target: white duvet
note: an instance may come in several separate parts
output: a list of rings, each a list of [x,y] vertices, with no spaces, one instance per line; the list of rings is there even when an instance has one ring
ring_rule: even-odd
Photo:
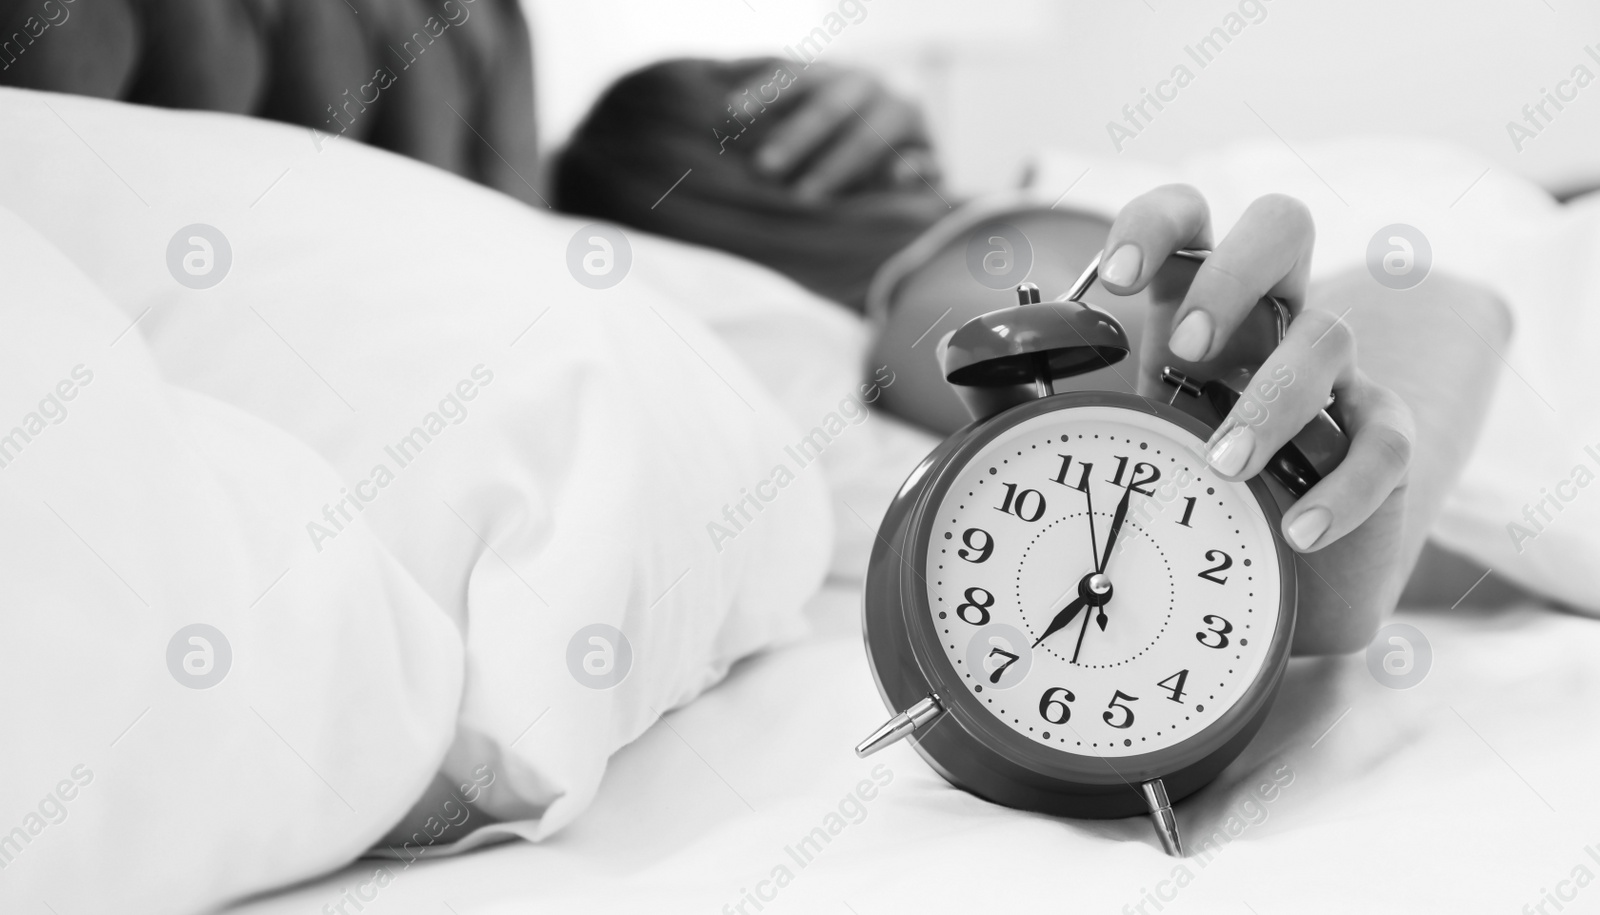
[[[406,857],[512,832],[538,838],[569,824],[592,799],[610,754],[721,677],[735,659],[800,634],[799,609],[825,575],[833,537],[823,472],[786,458],[801,429],[789,412],[810,402],[780,403],[695,314],[700,304],[645,280],[662,261],[717,279],[730,304],[764,296],[812,310],[815,303],[782,279],[724,257],[640,237],[632,247],[634,279],[597,291],[568,273],[568,245],[580,227],[407,160],[262,122],[7,90],[0,107],[16,133],[0,152],[0,263],[8,280],[0,370],[0,418],[28,427],[31,405],[83,371],[69,420],[40,430],[0,473],[10,523],[0,537],[0,653],[18,693],[0,708],[5,757],[0,844],[0,909],[44,901],[64,911],[188,911],[307,877],[349,860],[385,834],[439,769],[459,797],[392,843]],[[87,782],[58,826],[29,813],[83,762]],[[850,372],[840,372],[829,411],[862,396]],[[460,801],[512,824],[476,831]],[[180,280],[226,266],[226,275],[207,289]]]
[[[0,412],[7,424],[0,491],[0,667],[6,683],[0,721],[0,908],[6,911],[192,911],[239,894],[310,875],[367,847],[426,784],[449,742],[461,688],[461,645],[447,617],[367,529],[348,531],[339,548],[318,558],[297,532],[315,494],[337,489],[340,480],[311,449],[257,418],[163,381],[138,337],[118,339],[129,325],[89,281],[9,213],[0,213],[0,255],[8,288],[0,341]]]
[[[975,908],[1009,898],[1120,910],[1178,880],[1139,822],[1067,823],[1000,810],[948,788],[904,747],[874,765],[853,760],[847,747],[883,716],[855,636],[856,580],[889,493],[932,441],[860,409],[864,328],[784,281],[733,259],[631,234],[631,275],[603,292],[578,283],[566,263],[579,223],[537,213],[414,163],[269,124],[5,90],[0,107],[17,138],[0,149],[8,300],[0,419],[24,418],[81,364],[96,376],[0,476],[11,524],[0,541],[0,659],[29,698],[0,707],[5,746],[0,831],[16,823],[28,838],[0,871],[0,902],[70,911],[186,911],[309,877],[349,861],[403,814],[437,767],[466,795],[542,841],[436,862],[372,858],[252,910],[313,912],[380,891],[387,911],[475,910],[721,910],[749,900],[805,911]],[[1222,829],[1225,849],[1181,894],[1190,911],[1240,903],[1294,911],[1308,881],[1344,880],[1320,898],[1330,911],[1532,901],[1583,861],[1579,818],[1600,811],[1600,798],[1572,764],[1594,756],[1593,623],[1533,608],[1497,617],[1410,617],[1435,640],[1437,672],[1407,694],[1377,687],[1359,659],[1297,663],[1273,719],[1245,757],[1180,813],[1191,835]],[[1593,608],[1594,506],[1579,500],[1540,536],[1529,574],[1548,573],[1548,591]],[[166,254],[175,232],[198,222],[221,229],[232,248],[229,276],[209,290],[179,285]],[[1489,563],[1505,494],[1549,484],[1513,462],[1488,509],[1464,498],[1438,533]],[[232,671],[211,689],[189,689],[178,672],[218,664],[215,646],[172,640],[194,621],[226,631]],[[599,623],[626,633],[631,673],[612,689],[590,689],[576,672],[615,669],[619,649],[586,633]],[[1600,438],[1560,370],[1543,382],[1577,435]],[[435,810],[412,848],[474,828],[457,806]],[[1539,421],[1507,426],[1497,405],[1489,432],[1558,452]],[[1550,210],[1540,228],[1578,247],[1590,237],[1580,217]],[[736,659],[778,645],[686,710],[651,725],[716,682]],[[1255,186],[1243,179],[1212,198],[1223,225]],[[1355,875],[1394,859],[1413,862],[1414,884]],[[820,459],[797,460],[792,448],[813,427],[828,434]],[[1589,302],[1583,269],[1539,277]],[[1496,868],[1501,880],[1482,895],[1453,884]],[[792,847],[815,828],[830,836],[821,853]]]

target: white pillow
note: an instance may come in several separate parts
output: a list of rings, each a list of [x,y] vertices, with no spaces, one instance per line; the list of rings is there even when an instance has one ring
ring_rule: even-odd
[[[498,816],[533,819],[521,832],[541,837],[571,821],[593,796],[609,754],[720,678],[734,660],[800,631],[800,608],[824,576],[831,535],[825,483],[819,473],[774,474],[798,430],[720,340],[638,273],[607,289],[590,289],[569,272],[569,248],[582,223],[547,215],[432,168],[382,152],[276,124],[221,115],[146,109],[84,99],[5,90],[0,109],[14,130],[0,161],[12,177],[0,197],[58,244],[135,319],[166,377],[264,417],[313,445],[338,469],[347,489],[374,497],[342,511],[368,524],[467,633],[467,679],[458,732],[444,769],[459,784],[493,772],[481,803]],[[231,263],[224,280],[204,290],[181,285],[168,265],[169,241],[196,222],[217,228],[227,239]],[[612,689],[589,688],[572,669],[606,662],[593,625],[620,628],[631,647],[631,672]],[[346,536],[319,512],[305,515],[300,531],[330,556],[346,549]],[[673,247],[705,268],[704,296],[715,296],[726,258]],[[179,252],[204,248],[188,230],[177,239]],[[324,494],[339,525],[342,489]],[[416,427],[427,444],[397,450]],[[629,236],[641,253],[655,242]]]
[[[346,531],[338,549],[316,554],[300,525],[340,483],[322,458],[281,430],[212,399],[162,381],[142,340],[88,279],[11,213],[0,209],[0,271],[6,278],[0,351],[0,660],[8,694],[0,712],[0,911],[189,912],[314,875],[358,855],[403,814],[430,779],[450,742],[462,681],[461,644],[448,618],[365,528]]]
[[[642,237],[634,249],[635,273],[694,312],[734,351],[795,422],[798,432],[789,449],[773,457],[799,474],[819,466],[833,495],[834,549],[828,572],[836,580],[863,581],[880,520],[906,477],[938,443],[938,437],[876,408],[884,389],[901,382],[887,366],[866,364],[873,331],[861,316],[815,296],[780,275],[747,261],[657,238]],[[714,280],[715,295],[704,295],[709,280]]]

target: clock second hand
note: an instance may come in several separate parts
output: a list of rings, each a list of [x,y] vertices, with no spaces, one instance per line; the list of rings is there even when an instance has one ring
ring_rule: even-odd
[[[1076,664],[1082,647],[1089,619],[1090,614],[1085,611],[1074,653],[1070,663]],[[1104,612],[1100,610],[1100,605],[1096,605],[1096,610],[1101,612],[1102,617]]]
[[[1090,540],[1092,567],[1098,572],[1102,569],[1098,549],[1098,538],[1096,530],[1092,498],[1092,489],[1088,470],[1093,464],[1086,464],[1081,488],[1086,500],[1086,512],[1090,528]],[[1081,650],[1084,632],[1086,628],[1089,615],[1085,607],[1085,614],[1073,658],[1072,663],[1076,663],[1078,654]],[[1096,609],[1100,617],[1104,619],[1104,611],[1097,604]],[[1105,623],[1100,623],[1101,629],[1104,630]]]
[[[1093,566],[1097,571],[1101,571],[1101,565],[1098,552],[1098,539],[1095,529],[1095,524],[1091,488],[1087,472],[1084,477],[1082,490],[1086,498],[1087,512],[1090,529],[1090,543]]]
[[[1087,512],[1090,528],[1090,543],[1095,572],[1093,577],[1104,580],[1104,570],[1125,519],[1131,494],[1131,482],[1125,490],[1114,515],[1105,550],[1097,552],[1097,541],[1092,500],[1092,488],[1086,471],[1081,489],[1085,496]],[[1071,663],[1077,663],[1086,633],[1090,615],[1087,611],[1091,607],[1095,610],[1096,622],[1103,632],[1109,620],[1104,609],[1109,599],[1093,600],[1085,591],[1080,599],[1057,616],[1051,627],[1035,641],[1034,648],[1078,612],[1083,611],[1083,618]]]

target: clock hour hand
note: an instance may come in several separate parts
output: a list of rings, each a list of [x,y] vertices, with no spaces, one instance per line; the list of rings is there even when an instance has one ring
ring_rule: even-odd
[[[1037,638],[1032,647],[1037,647],[1046,638],[1068,625],[1089,603],[1089,598],[1080,594],[1080,596],[1057,613],[1043,633]]]

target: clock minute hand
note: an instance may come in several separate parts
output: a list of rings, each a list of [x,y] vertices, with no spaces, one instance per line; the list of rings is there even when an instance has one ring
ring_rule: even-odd
[[[1031,647],[1036,647],[1046,638],[1068,625],[1089,603],[1088,598],[1080,595],[1077,599],[1070,603],[1056,614],[1044,632],[1036,640]]]
[[[1100,555],[1097,573],[1103,576],[1106,567],[1109,563],[1110,557],[1126,518],[1132,491],[1132,483],[1130,482],[1116,508],[1104,549]],[[1097,614],[1095,620],[1099,628],[1104,631],[1108,623],[1108,617],[1105,611],[1105,606],[1109,602],[1109,598],[1096,603]]]
[[[1100,555],[1099,565],[1096,569],[1097,573],[1104,573],[1105,569],[1109,562],[1112,551],[1124,523],[1127,514],[1132,488],[1131,483],[1126,489],[1115,511],[1106,543]]]

